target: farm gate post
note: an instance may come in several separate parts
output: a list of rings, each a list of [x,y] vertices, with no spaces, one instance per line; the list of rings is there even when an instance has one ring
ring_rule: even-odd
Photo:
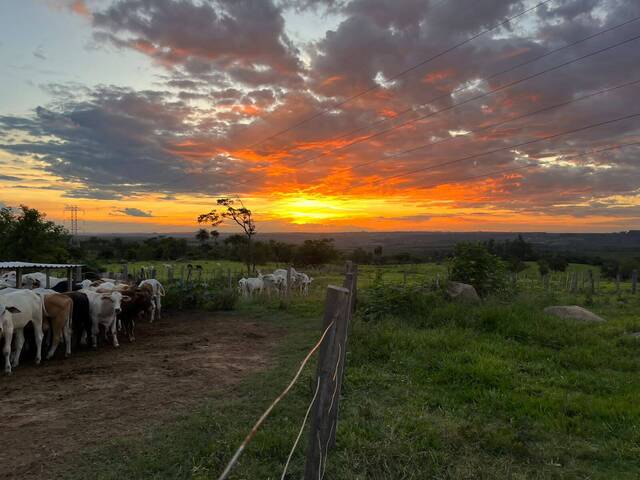
[[[632,282],[631,293],[635,295],[637,291],[638,271],[634,269],[632,272],[632,278],[631,276]]]
[[[595,281],[593,272],[590,268],[590,270],[588,270],[588,277],[589,283],[590,293],[595,294]]]
[[[123,279],[126,283],[128,280],[128,265],[127,263],[123,263],[122,266],[122,271]]]
[[[342,346],[345,339],[346,331],[345,325],[349,314],[349,290],[345,288],[329,285],[327,289],[323,322],[323,329],[328,331],[319,351],[318,362],[316,377],[319,382],[319,389],[312,413],[309,443],[307,452],[304,479],[309,480],[320,478],[326,465],[327,451],[332,435],[332,431],[335,427],[335,414],[340,396],[338,377],[340,360],[344,357],[344,350]]]

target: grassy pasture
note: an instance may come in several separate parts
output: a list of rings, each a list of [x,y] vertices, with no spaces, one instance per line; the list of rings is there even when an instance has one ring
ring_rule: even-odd
[[[462,306],[438,301],[411,314],[390,315],[373,322],[356,317],[349,340],[348,364],[335,450],[330,454],[325,478],[346,479],[575,479],[640,479],[640,339],[627,335],[640,330],[640,295],[612,294],[613,283],[601,279],[601,294],[569,293],[558,287],[545,292],[540,282],[531,280],[513,300],[488,299],[478,306]],[[272,369],[246,378],[240,386],[212,398],[193,411],[185,412],[175,423],[153,427],[143,438],[119,439],[71,461],[65,478],[134,479],[215,478],[258,416],[287,383],[297,365],[319,335],[324,286],[342,282],[338,268],[310,273],[316,278],[310,297],[295,297],[288,310],[282,310],[279,301],[242,301],[237,314],[287,330],[287,335],[275,351]],[[231,478],[239,479],[278,478],[312,395],[314,362],[294,389],[276,410],[248,448]],[[384,282],[400,284],[408,270],[407,283],[420,283],[447,272],[444,265],[361,266],[361,300],[366,303],[367,288],[381,273]],[[541,312],[547,304],[585,304],[609,321],[600,325],[586,325],[550,318]],[[287,478],[301,478],[306,441],[304,435]],[[523,277],[536,274],[532,264]],[[572,271],[591,267],[571,264]]]

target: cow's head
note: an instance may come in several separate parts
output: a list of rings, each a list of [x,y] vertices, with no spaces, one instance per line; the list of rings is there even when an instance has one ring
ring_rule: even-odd
[[[122,304],[123,296],[120,292],[115,291],[110,294],[110,296],[114,306],[114,310],[116,314],[120,313],[122,308]],[[129,297],[126,298],[129,299]]]

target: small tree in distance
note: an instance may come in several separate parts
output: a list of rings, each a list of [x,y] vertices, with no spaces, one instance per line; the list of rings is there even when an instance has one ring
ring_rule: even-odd
[[[208,223],[214,227],[221,225],[226,220],[231,220],[241,227],[247,240],[247,256],[246,261],[248,274],[251,274],[251,269],[253,262],[253,257],[252,238],[256,233],[256,229],[251,210],[245,207],[243,203],[239,198],[233,199],[227,197],[217,198],[217,202],[218,209],[213,209],[209,212],[198,216],[198,223]]]

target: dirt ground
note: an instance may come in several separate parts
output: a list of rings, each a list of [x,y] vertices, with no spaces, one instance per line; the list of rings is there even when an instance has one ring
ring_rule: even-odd
[[[28,480],[55,478],[51,475],[64,458],[116,436],[140,434],[145,428],[176,415],[188,407],[238,382],[247,373],[264,368],[269,360],[269,353],[281,334],[277,330],[230,315],[202,313],[167,314],[164,319],[153,324],[138,324],[136,330],[136,342],[130,344],[123,338],[119,350],[105,344],[96,351],[82,351],[75,353],[68,359],[54,359],[37,366],[28,360],[10,376],[0,378],[0,478]]]

